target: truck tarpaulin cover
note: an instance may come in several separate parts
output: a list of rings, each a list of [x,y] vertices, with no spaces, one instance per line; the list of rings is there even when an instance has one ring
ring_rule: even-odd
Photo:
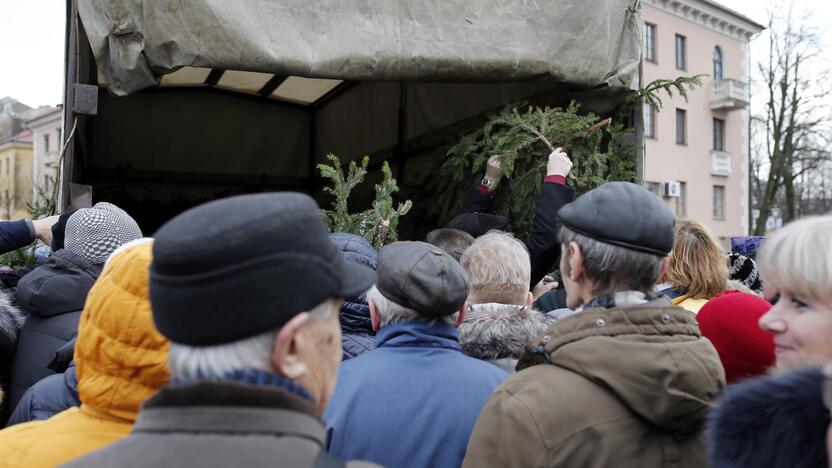
[[[641,47],[641,0],[213,0],[78,0],[78,10],[100,70],[113,94],[125,95],[156,84],[160,76],[186,66],[249,71],[306,77],[351,80],[414,81],[508,81],[547,79],[588,88],[604,84],[617,88],[636,88]]]

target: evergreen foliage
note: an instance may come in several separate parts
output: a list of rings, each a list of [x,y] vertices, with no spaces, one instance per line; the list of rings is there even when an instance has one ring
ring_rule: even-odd
[[[317,165],[322,177],[331,180],[330,184],[322,189],[334,198],[331,210],[321,209],[325,221],[331,232],[346,232],[360,235],[366,239],[378,250],[384,245],[398,240],[398,227],[399,219],[410,211],[412,203],[409,199],[395,206],[392,195],[400,190],[386,160],[382,166],[383,180],[374,187],[375,197],[371,208],[357,213],[350,213],[348,203],[349,196],[354,188],[362,183],[367,173],[369,159],[366,155],[359,164],[351,160],[345,174],[338,156],[330,154],[326,157],[331,161],[331,165],[321,164]]]
[[[632,131],[624,127],[619,118],[615,121],[611,118],[603,119],[592,113],[581,113],[580,105],[573,101],[565,108],[532,108],[523,103],[508,106],[489,117],[483,126],[462,136],[458,142],[449,148],[428,187],[436,201],[429,211],[444,225],[462,205],[469,190],[477,184],[484,173],[488,158],[493,155],[499,155],[504,176],[498,188],[494,212],[508,218],[513,232],[523,237],[530,230],[535,206],[546,169],[548,154],[556,147],[564,147],[573,162],[570,184],[579,195],[609,181],[635,181],[635,155],[638,145],[632,138]],[[662,105],[661,91],[672,97],[675,91],[687,101],[689,91],[700,85],[702,75],[656,80],[629,95],[625,106],[618,115],[623,116],[633,109],[638,98],[660,110]]]
[[[635,145],[626,139],[632,133],[610,119],[601,120],[593,113],[581,114],[579,105],[573,101],[567,108],[534,108],[523,105],[507,107],[490,117],[484,126],[463,136],[458,143],[450,148],[435,177],[431,179],[430,189],[436,196],[433,214],[438,216],[441,223],[446,223],[463,203],[467,192],[477,184],[491,155],[499,155],[503,173],[495,205],[495,213],[509,218],[513,232],[524,236],[530,229],[535,205],[546,170],[548,155],[556,146],[564,147],[574,164],[570,184],[579,194],[588,191],[607,181],[634,179],[634,159]]]

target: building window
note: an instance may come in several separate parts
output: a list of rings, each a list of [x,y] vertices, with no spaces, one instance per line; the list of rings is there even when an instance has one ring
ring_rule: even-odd
[[[646,186],[647,190],[654,194],[658,197],[660,198],[662,197],[661,184],[657,182],[648,182],[650,181],[646,182]]]
[[[44,192],[48,192],[49,188],[49,176],[50,175],[46,174],[44,176]]]
[[[718,151],[725,151],[725,122],[723,119],[713,118],[713,150]]]
[[[49,145],[50,147],[50,143],[49,134],[47,133],[43,135],[44,141],[44,152],[48,153],[50,150]]]
[[[686,182],[680,182],[680,196],[676,198],[676,208],[675,206],[676,217],[683,218],[687,216],[686,207],[686,200],[687,196],[686,189]]]
[[[713,187],[713,218],[716,220],[724,220],[724,212],[725,190],[725,186],[715,185]]]
[[[724,73],[723,58],[722,49],[718,46],[714,48],[713,57],[713,80],[723,80]]]
[[[645,23],[644,32],[644,59],[651,62],[655,63],[657,62],[656,53],[656,25],[648,23]]]
[[[676,109],[676,143],[684,146],[687,142],[686,135],[686,111],[682,109]]]
[[[644,134],[646,138],[656,138],[656,131],[655,127],[656,123],[656,115],[655,108],[648,104],[644,104]]]
[[[6,167],[5,174],[8,176],[10,172],[10,165],[11,161],[10,159],[6,159]]]
[[[676,68],[680,70],[686,70],[686,37],[676,34],[675,38],[676,58]]]

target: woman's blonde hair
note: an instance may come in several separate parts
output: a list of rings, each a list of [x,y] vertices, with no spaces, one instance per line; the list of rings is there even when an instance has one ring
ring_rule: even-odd
[[[702,225],[692,220],[683,219],[676,222],[675,239],[673,249],[669,257],[669,267],[662,280],[670,283],[673,289],[686,292],[691,298],[709,299],[724,291],[728,275],[727,257],[718,243]]]
[[[804,218],[789,224],[778,231],[765,242],[759,252],[757,258],[761,276],[766,285],[775,290],[784,290],[801,297],[813,299],[828,304],[832,303],[832,215]]]

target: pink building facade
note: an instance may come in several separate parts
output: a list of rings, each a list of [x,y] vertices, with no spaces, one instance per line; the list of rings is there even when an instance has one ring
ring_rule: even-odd
[[[644,30],[643,81],[647,83],[660,78],[672,79],[681,76],[702,75],[702,85],[689,94],[688,101],[677,95],[672,98],[662,95],[662,109],[644,108],[645,143],[644,178],[647,187],[666,201],[679,217],[687,217],[701,222],[716,236],[723,240],[748,233],[749,193],[749,93],[748,89],[749,41],[763,29],[761,25],[709,0],[645,0],[643,4]]]

